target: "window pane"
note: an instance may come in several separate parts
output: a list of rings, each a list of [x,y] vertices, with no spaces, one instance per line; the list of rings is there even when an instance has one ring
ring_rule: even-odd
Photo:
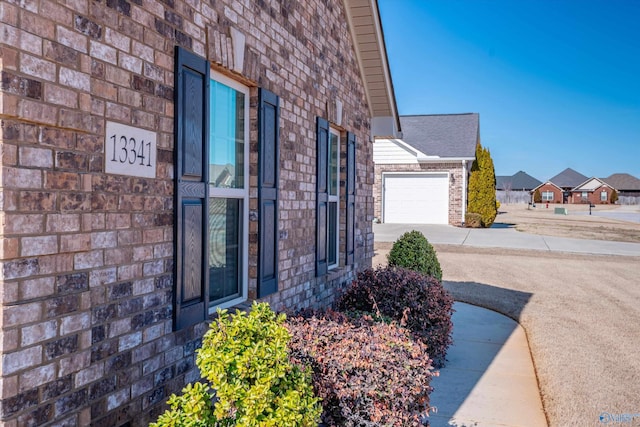
[[[244,188],[244,177],[243,172],[244,168],[245,118],[244,106],[245,102],[245,95],[221,83],[211,80],[210,85],[210,137],[209,144],[210,152],[209,156],[210,182],[214,187],[223,188]]]
[[[328,240],[327,244],[329,245],[328,252],[328,258],[327,263],[329,266],[333,265],[337,263],[337,231],[338,223],[337,225],[338,206],[338,202],[328,202],[328,213],[329,217],[328,226]]]
[[[338,164],[339,154],[339,137],[334,133],[330,131],[329,138],[329,195],[338,196],[339,174]]]
[[[242,269],[242,223],[241,219],[242,211],[242,202],[238,199],[210,198],[209,209],[209,257],[210,279],[210,302],[219,303],[240,295],[242,279],[241,273]]]

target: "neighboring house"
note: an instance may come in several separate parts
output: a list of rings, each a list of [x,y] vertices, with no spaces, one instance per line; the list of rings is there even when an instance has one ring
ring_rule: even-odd
[[[571,190],[571,203],[578,204],[576,203],[606,204],[610,203],[611,194],[615,189],[598,178],[590,178],[585,181]]]
[[[215,310],[259,299],[270,302],[276,309],[326,306],[363,268],[370,267],[373,253],[373,137],[396,138],[400,129],[376,0],[258,1],[121,0],[1,3],[0,72],[1,212],[1,317],[0,424],[51,426],[141,426],[156,418],[169,395],[198,377],[194,352]],[[452,181],[462,175],[447,172]]]
[[[462,114],[400,116],[402,138],[376,138],[374,145],[375,181],[374,189],[375,207],[375,216],[379,221],[387,223],[446,224],[461,225],[464,220],[466,207],[469,170],[475,157],[476,144],[480,141],[479,124],[479,115],[475,113]]]
[[[496,176],[496,199],[501,203],[526,203],[531,202],[531,190],[532,190],[542,184],[542,182],[523,171],[520,171],[511,176]]]
[[[548,181],[543,183],[531,190],[531,196],[535,203],[535,195],[536,191],[539,191],[541,196],[541,203],[568,203],[569,199],[564,197],[565,191],[564,189],[554,184],[553,182]]]
[[[570,168],[569,167],[547,181],[562,189],[563,190],[562,197],[559,201],[556,197],[554,202],[571,203],[570,199],[571,197],[571,190],[583,183],[588,179],[588,177]]]
[[[618,191],[619,200],[618,203],[623,204],[640,204],[640,180],[634,176],[626,173],[617,173],[605,178],[601,178],[601,181],[605,182]]]

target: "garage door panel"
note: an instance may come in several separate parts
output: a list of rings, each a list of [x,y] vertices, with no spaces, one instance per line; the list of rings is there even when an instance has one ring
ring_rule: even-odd
[[[383,197],[384,209],[384,223],[448,224],[449,179],[447,174],[400,174],[398,175],[385,175],[384,180],[384,193]]]

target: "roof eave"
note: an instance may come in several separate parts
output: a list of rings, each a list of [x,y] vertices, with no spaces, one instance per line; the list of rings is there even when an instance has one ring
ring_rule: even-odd
[[[428,156],[423,157],[418,157],[417,160],[420,163],[437,163],[456,162],[471,161],[475,160],[475,157],[448,157]]]
[[[356,52],[359,67],[362,75],[367,103],[369,107],[371,120],[371,137],[382,137],[401,138],[401,128],[387,54],[377,0],[344,0],[347,17]],[[368,57],[365,63],[364,54],[365,50]],[[374,84],[374,80],[378,80],[382,77],[382,82],[378,81]]]

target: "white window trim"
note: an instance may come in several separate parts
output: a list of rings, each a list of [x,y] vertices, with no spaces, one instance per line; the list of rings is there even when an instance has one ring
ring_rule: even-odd
[[[337,207],[336,211],[335,236],[334,242],[328,240],[327,244],[333,244],[335,249],[336,257],[336,262],[327,266],[329,270],[337,268],[340,262],[340,253],[339,249],[340,233],[340,194],[341,190],[340,181],[340,145],[341,137],[340,132],[332,127],[329,127],[329,138],[331,138],[331,134],[335,135],[337,143],[336,152],[337,157],[336,162],[337,166],[336,171],[336,194],[334,195],[328,194],[328,203],[335,202]],[[326,153],[330,156],[330,146]],[[328,157],[328,165],[332,161]],[[331,177],[328,177],[327,183],[330,182]]]
[[[542,194],[542,200],[545,201],[552,201],[555,199],[554,192],[552,191],[543,191]],[[548,197],[550,194],[550,198]]]
[[[226,85],[239,92],[244,93],[244,109],[245,113],[244,128],[245,141],[244,148],[244,163],[243,168],[244,180],[244,188],[223,188],[209,187],[209,198],[229,198],[240,199],[242,202],[242,261],[242,280],[240,293],[240,297],[229,300],[217,305],[209,305],[209,314],[215,313],[217,309],[225,309],[241,303],[247,300],[248,291],[249,227],[249,162],[250,128],[249,124],[250,120],[250,88],[237,82],[218,72],[210,70],[210,79]]]

